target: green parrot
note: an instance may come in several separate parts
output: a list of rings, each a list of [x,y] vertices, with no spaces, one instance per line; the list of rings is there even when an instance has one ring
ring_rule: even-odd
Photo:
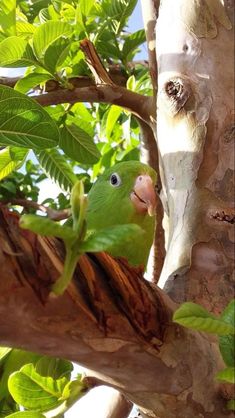
[[[115,225],[132,224],[136,224],[143,229],[142,239],[137,241],[130,239],[130,245],[121,248],[121,244],[116,250],[117,255],[125,257],[133,265],[146,267],[151,246],[153,241],[155,221],[156,197],[155,187],[156,181],[156,172],[150,167],[138,161],[126,161],[115,165],[105,171],[93,185],[88,194],[87,225],[88,230],[98,231]]]

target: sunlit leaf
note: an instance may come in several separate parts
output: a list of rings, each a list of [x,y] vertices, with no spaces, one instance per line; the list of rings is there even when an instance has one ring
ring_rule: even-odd
[[[6,86],[0,86],[0,145],[11,145],[29,148],[42,149],[55,146],[59,138],[59,132],[55,123],[41,106],[32,99]]]
[[[28,363],[34,363],[38,360],[40,356],[37,354],[28,351],[28,352],[22,350],[16,349],[12,349],[3,364],[0,383],[0,400],[7,396],[9,394],[8,387],[8,380],[10,375],[21,368],[24,365]]]
[[[0,5],[0,30],[2,30],[7,36],[15,35],[16,31],[15,25],[16,21],[16,0],[1,0]]]
[[[18,158],[15,152],[15,159],[12,155],[9,147],[7,147],[1,150],[0,151],[0,180],[7,176],[13,171],[17,168],[19,168],[23,163],[28,151],[24,149],[19,149],[18,156]]]
[[[215,334],[220,335],[234,334],[235,330],[233,326],[227,323],[211,314],[201,306],[191,302],[186,302],[179,307],[174,314],[173,321],[178,323],[186,327],[206,332]]]
[[[45,73],[31,73],[18,80],[14,88],[16,90],[22,93],[26,93],[31,90],[31,89],[52,78],[53,77],[49,74]]]
[[[124,110],[120,107],[115,105],[112,105],[109,110],[106,122],[106,135],[109,139],[114,128],[119,117],[123,111]]]
[[[16,36],[12,36],[7,38],[0,43],[0,62],[2,67],[25,67],[39,64],[38,63],[37,60],[33,53],[32,49],[28,43],[23,39]]]
[[[9,354],[12,349],[13,348],[4,347],[0,347],[0,362]]]
[[[38,373],[37,373],[33,364],[27,364],[18,371],[12,374],[9,379],[8,384],[9,390],[14,400],[27,409],[35,409],[42,412],[53,408],[60,404],[60,400],[63,390],[67,383],[67,379],[65,377],[58,379],[54,379],[49,376],[42,376]]]
[[[33,45],[35,53],[38,58],[42,58],[46,50],[49,46],[51,44],[57,39],[62,36],[69,37],[72,33],[72,27],[68,23],[60,21],[48,21],[38,27],[35,32],[33,38]]]

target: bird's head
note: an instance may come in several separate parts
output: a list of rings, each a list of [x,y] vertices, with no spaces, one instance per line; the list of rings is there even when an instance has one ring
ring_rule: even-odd
[[[156,172],[150,167],[138,161],[126,161],[115,165],[105,171],[93,185],[88,195],[88,227],[99,229],[105,227],[116,224],[133,223],[141,223],[143,218],[155,216],[156,200],[156,194],[155,190],[156,178]]]

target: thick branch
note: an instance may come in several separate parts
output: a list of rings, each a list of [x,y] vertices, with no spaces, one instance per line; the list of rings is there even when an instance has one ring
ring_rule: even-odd
[[[30,233],[19,229],[17,216],[1,210],[0,220],[0,344],[4,345],[24,348],[29,350],[70,359],[94,371],[93,375],[102,382],[119,390],[130,400],[138,405],[146,417],[159,416],[163,418],[181,417],[182,410],[186,411],[184,418],[198,418],[203,414],[209,418],[219,418],[228,414],[223,407],[223,401],[217,394],[218,386],[213,377],[216,371],[223,366],[215,344],[200,334],[186,330],[171,323],[171,316],[175,306],[166,295],[143,279],[140,271],[129,267],[123,260],[116,261],[104,253],[81,257],[73,281],[63,296],[53,299],[48,299],[51,283],[57,279],[63,267],[64,248],[58,240],[37,237]],[[195,368],[195,363],[200,358],[201,368]]]
[[[155,119],[155,105],[152,97],[149,97],[141,95],[126,89],[126,88],[114,85],[99,85],[87,87],[79,88],[72,90],[66,89],[31,97],[43,106],[55,105],[62,103],[91,102],[116,104],[125,108],[149,124],[152,124]]]

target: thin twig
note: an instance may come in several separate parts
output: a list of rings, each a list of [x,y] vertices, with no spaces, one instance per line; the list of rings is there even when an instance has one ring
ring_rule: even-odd
[[[30,208],[41,211],[42,212],[47,214],[48,218],[52,219],[50,220],[58,221],[66,219],[71,215],[71,213],[70,209],[56,210],[53,209],[42,204],[40,204],[34,201],[26,199],[14,198],[8,198],[10,199],[5,199],[1,200],[1,203],[14,205],[21,206],[25,208]]]

